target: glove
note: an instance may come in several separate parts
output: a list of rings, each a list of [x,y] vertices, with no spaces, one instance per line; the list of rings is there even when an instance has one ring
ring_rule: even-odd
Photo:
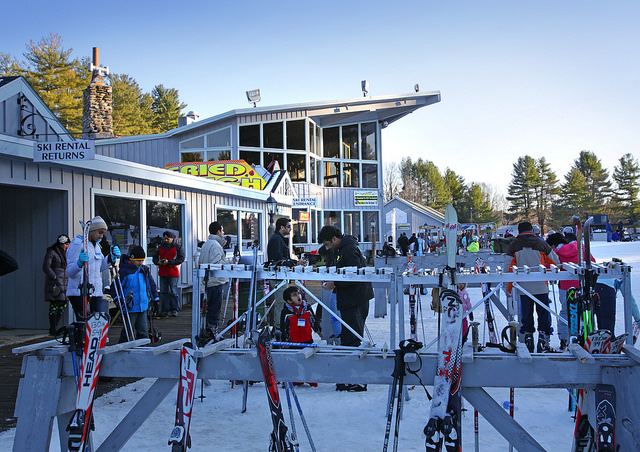
[[[111,261],[114,262],[121,257],[121,252],[118,246],[116,245],[115,245],[111,247]]]
[[[82,268],[84,265],[84,264],[89,262],[89,257],[87,253],[83,251],[81,251],[77,263],[78,267]]]

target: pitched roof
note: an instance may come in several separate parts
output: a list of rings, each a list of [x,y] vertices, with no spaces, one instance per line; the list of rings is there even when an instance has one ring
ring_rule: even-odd
[[[384,205],[385,207],[390,203],[395,200],[405,204],[409,207],[418,211],[419,212],[438,220],[444,223],[444,214],[430,207],[422,205],[418,203],[400,198],[399,197],[395,197],[388,201]]]

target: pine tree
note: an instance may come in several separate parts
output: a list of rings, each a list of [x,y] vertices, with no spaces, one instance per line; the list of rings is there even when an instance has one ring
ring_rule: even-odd
[[[640,192],[640,166],[637,160],[629,153],[622,156],[619,160],[619,165],[615,165],[613,178],[617,186],[614,195],[615,202],[618,206],[618,218],[621,220],[629,220],[635,223],[640,217],[640,202],[638,195]]]
[[[578,158],[574,163],[574,167],[578,169],[585,177],[586,185],[590,196],[585,207],[587,211],[586,214],[602,213],[607,202],[611,195],[611,184],[607,170],[603,167],[601,162],[593,152],[582,150]]]
[[[445,171],[444,178],[445,186],[450,195],[452,205],[456,210],[457,212],[461,212],[466,195],[467,189],[464,178],[458,175],[451,169],[447,168]]]
[[[424,161],[419,160],[418,170],[420,186],[423,188],[420,202],[424,205],[431,207],[437,210],[443,210],[452,199],[446,187],[445,182],[436,165],[430,161]]]
[[[496,219],[491,205],[490,194],[485,192],[480,184],[472,183],[468,191],[469,206],[473,208],[473,215],[468,219],[475,223],[483,223],[494,222]]]
[[[139,135],[149,134],[153,132],[151,123],[152,115],[150,102],[152,101],[148,94],[144,94],[135,79],[126,74],[114,74],[109,77],[111,82],[113,97],[113,110],[112,114],[113,120],[114,134],[118,136]]]
[[[557,227],[563,224],[569,224],[572,216],[576,215],[581,218],[584,218],[589,207],[589,190],[585,176],[577,167],[573,167],[565,176],[565,182],[561,185],[562,195],[558,201],[557,206],[554,210],[554,218],[558,220],[554,223]]]
[[[551,170],[550,166],[544,157],[541,157],[536,163],[538,174],[538,182],[535,188],[536,195],[535,206],[537,221],[543,234],[545,230],[545,226],[552,215],[552,207],[557,196],[560,192],[558,185],[558,180],[556,174]]]
[[[536,162],[533,158],[527,155],[523,157],[519,157],[516,163],[513,164],[512,179],[508,187],[508,194],[507,199],[510,203],[509,211],[515,219],[531,221],[536,205],[536,188],[539,183],[539,177]]]
[[[161,84],[154,87],[151,94],[152,98],[153,126],[157,133],[165,132],[178,126],[178,119],[181,115],[182,110],[188,105],[180,102],[178,91],[173,88],[166,88]]]
[[[62,43],[62,38],[56,34],[51,33],[49,37],[43,37],[39,42],[30,41],[24,54],[26,61],[25,65],[20,65],[19,71],[68,130],[74,135],[79,136],[82,131],[82,103],[83,91],[89,84],[91,77],[91,73],[85,69],[87,60],[71,59],[72,48],[64,49]]]

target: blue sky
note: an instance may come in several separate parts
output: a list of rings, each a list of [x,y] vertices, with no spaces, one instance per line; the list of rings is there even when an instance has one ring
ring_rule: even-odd
[[[87,2],[55,2],[35,0],[26,9],[17,1],[2,6],[4,22],[0,30],[0,50],[20,58],[27,42],[54,33],[61,34],[65,47],[74,49],[73,56],[89,56],[94,45],[100,48],[101,63],[135,78],[146,92],[159,83],[178,89],[182,101],[203,118],[248,105],[244,91],[260,87],[264,106],[360,97],[360,80],[369,79],[371,96],[410,93],[418,82],[422,91],[440,90],[443,100],[398,121],[383,131],[383,161],[399,161],[402,156],[432,160],[442,171],[449,166],[469,182],[485,182],[506,193],[514,161],[520,156],[545,157],[561,181],[582,149],[594,151],[611,173],[620,156],[629,152],[640,158],[640,86],[639,81],[640,3],[628,0],[609,2],[581,1],[419,1],[391,2],[373,1],[275,2],[255,1],[219,2],[117,1],[96,3],[94,13]],[[99,24],[88,17],[103,17]]]

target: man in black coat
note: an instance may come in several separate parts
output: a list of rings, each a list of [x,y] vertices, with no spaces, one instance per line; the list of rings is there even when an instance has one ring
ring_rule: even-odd
[[[358,282],[336,281],[324,283],[324,288],[331,290],[335,287],[337,296],[337,305],[343,320],[361,336],[364,332],[364,325],[368,314],[369,302],[374,297],[371,282]],[[333,226],[323,226],[318,236],[318,243],[323,244],[327,249],[335,252],[336,268],[353,267],[366,267],[366,261],[360,249],[356,238],[350,235],[342,234],[340,230]],[[341,335],[341,345],[358,347],[361,343],[360,339],[347,329],[343,327]]]
[[[328,290],[336,289],[337,301],[337,307],[340,312],[341,319],[359,335],[363,337],[365,324],[369,308],[369,302],[374,296],[371,282],[330,281],[323,284],[324,288]],[[327,225],[322,228],[318,235],[318,243],[335,252],[336,268],[355,267],[360,268],[366,266],[366,261],[359,247],[357,239],[350,235],[342,234],[340,230],[333,226]],[[348,329],[343,327],[340,335],[341,345],[359,347],[362,341]],[[367,390],[367,385],[337,383],[336,390],[343,391],[358,392]]]
[[[398,242],[398,246],[400,249],[403,256],[407,256],[409,248],[409,240],[406,236],[406,233],[403,232],[396,242]]]

